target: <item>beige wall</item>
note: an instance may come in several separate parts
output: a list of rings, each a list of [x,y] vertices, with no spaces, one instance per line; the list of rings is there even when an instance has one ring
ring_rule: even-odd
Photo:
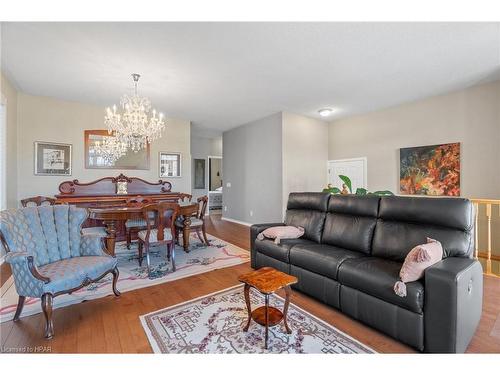
[[[182,153],[182,178],[169,178],[173,186],[172,191],[191,192],[190,121],[167,119],[165,132],[162,137],[151,144],[151,161],[150,170],[120,170],[112,169],[100,170],[84,168],[84,129],[103,129],[104,107],[73,102],[63,101],[45,97],[33,96],[20,93],[18,97],[18,135],[17,146],[18,168],[18,199],[35,195],[57,195],[59,183],[65,180],[78,179],[85,182],[94,180],[106,176],[115,176],[121,173],[131,176],[141,177],[149,181],[155,181],[159,179],[158,166],[158,151],[167,151],[178,152]],[[34,141],[43,141],[65,143],[73,144],[73,151],[72,176],[35,176],[33,168]]]
[[[282,137],[283,166],[282,170],[283,174],[283,211],[285,213],[289,192],[321,191],[327,183],[328,134],[328,124],[319,120],[287,112],[283,112],[282,117]]]
[[[383,190],[388,189],[396,193],[399,191],[399,148],[454,142],[461,142],[461,196],[472,198],[485,198],[500,199],[500,80],[492,83],[478,85],[470,88],[367,114],[352,117],[332,122],[329,127],[329,160],[367,156],[368,162],[368,190]]]
[[[18,97],[18,93],[11,83],[7,80],[3,74],[0,74],[0,82],[2,98],[6,102],[7,126],[6,132],[7,136],[6,144],[7,154],[6,161],[7,189],[6,193],[7,197],[7,208],[17,207],[17,156],[17,127]]]

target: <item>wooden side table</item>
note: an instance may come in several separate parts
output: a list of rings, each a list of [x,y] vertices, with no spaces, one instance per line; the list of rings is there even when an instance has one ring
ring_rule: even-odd
[[[268,335],[269,327],[276,325],[283,321],[287,333],[291,334],[292,332],[287,323],[287,313],[289,305],[291,293],[291,288],[290,286],[298,282],[297,278],[270,267],[264,267],[255,271],[239,276],[238,280],[245,284],[244,289],[245,300],[248,313],[248,321],[243,331],[247,333],[252,319],[257,323],[265,327],[265,349],[268,349]],[[284,306],[282,311],[274,307],[269,307],[269,296],[283,288],[286,296]],[[264,294],[265,300],[265,306],[259,307],[252,311],[249,292],[251,287],[257,289],[260,293]]]

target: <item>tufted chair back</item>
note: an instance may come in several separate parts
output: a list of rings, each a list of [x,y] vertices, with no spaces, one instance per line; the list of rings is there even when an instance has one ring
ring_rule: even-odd
[[[0,212],[0,230],[10,251],[18,252],[25,251],[34,256],[36,265],[40,266],[60,260],[80,256],[81,226],[88,216],[87,209],[66,205],[30,207],[19,209],[11,209]]]

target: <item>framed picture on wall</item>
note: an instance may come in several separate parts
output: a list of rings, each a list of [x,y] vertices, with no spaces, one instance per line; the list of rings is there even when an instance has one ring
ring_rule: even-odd
[[[400,148],[400,193],[410,195],[458,196],[460,196],[460,143],[450,143],[448,144],[443,144],[404,148]]]
[[[205,170],[206,166],[205,159],[195,159],[193,160],[194,166],[194,189],[205,189]]]
[[[181,177],[181,154],[172,152],[159,152],[159,177]]]
[[[70,144],[55,143],[49,142],[36,141],[34,144],[34,171],[35,175],[71,175],[72,161],[72,145]]]

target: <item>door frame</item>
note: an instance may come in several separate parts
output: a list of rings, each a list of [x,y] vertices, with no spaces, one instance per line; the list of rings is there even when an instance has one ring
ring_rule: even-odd
[[[365,187],[367,190],[368,186],[368,181],[367,176],[368,178],[367,167],[367,157],[358,157],[354,158],[336,159],[328,160],[327,163],[327,183],[330,183],[330,164],[334,162],[344,162],[361,161],[363,162],[364,174],[363,178],[364,176]]]
[[[210,165],[211,167],[210,160],[213,159],[223,159],[223,156],[218,156],[208,155],[207,158],[207,166],[206,171],[207,169],[206,177],[207,185],[207,198],[208,196],[207,209],[205,215],[205,216],[209,215],[210,211],[210,193],[216,191],[211,191],[210,188],[210,172],[211,174]],[[223,198],[224,192],[224,187],[221,194]]]

